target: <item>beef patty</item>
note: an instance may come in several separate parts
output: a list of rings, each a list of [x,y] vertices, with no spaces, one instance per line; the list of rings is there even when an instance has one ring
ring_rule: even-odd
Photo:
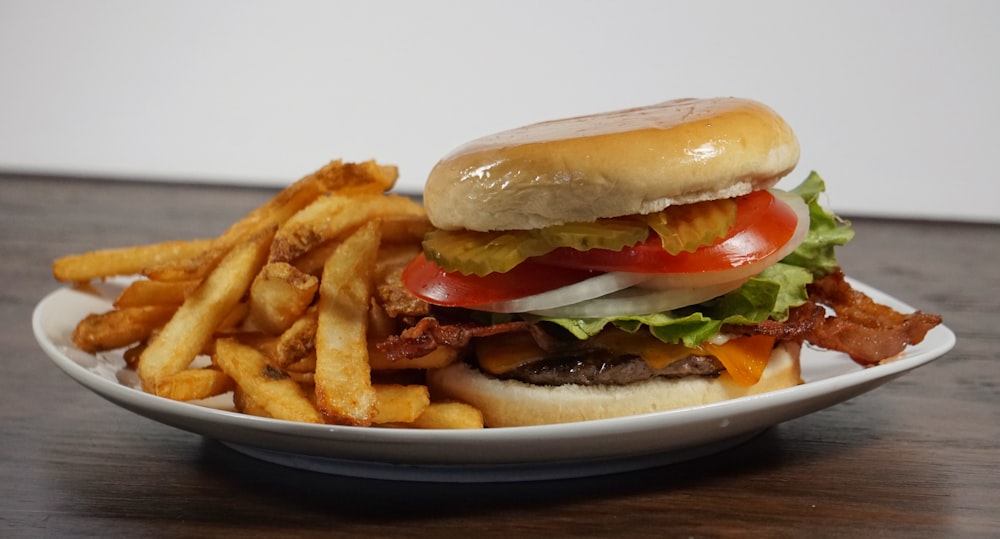
[[[592,348],[569,355],[558,355],[518,367],[499,376],[503,379],[512,379],[536,385],[562,385],[567,384],[590,385],[624,385],[657,377],[676,378],[688,376],[701,376],[716,377],[724,371],[724,366],[713,356],[691,355],[669,364],[661,369],[654,369],[638,355],[616,355],[606,349]]]

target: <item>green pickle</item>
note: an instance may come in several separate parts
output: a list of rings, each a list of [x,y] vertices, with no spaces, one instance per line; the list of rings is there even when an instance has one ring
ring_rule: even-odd
[[[649,233],[648,227],[644,224],[628,218],[612,218],[586,223],[570,223],[548,227],[536,232],[547,244],[557,247],[569,247],[581,251],[598,248],[616,251],[646,240]]]
[[[567,247],[582,251],[593,249],[606,249],[615,251],[646,241],[652,229],[660,238],[664,248],[673,255],[683,251],[693,251],[725,235],[735,220],[737,202],[733,200],[721,200],[671,207],[654,214],[605,219],[594,222],[567,223],[536,230],[516,230],[487,232],[434,230],[425,237],[423,247],[426,257],[447,271],[483,276],[492,273],[505,273],[528,258],[546,254],[558,248]]]
[[[669,207],[659,212],[643,216],[649,226],[660,237],[662,246],[671,256],[682,252],[693,252],[699,248],[713,243],[718,239],[725,236],[735,221],[738,203],[733,199],[722,199]]]

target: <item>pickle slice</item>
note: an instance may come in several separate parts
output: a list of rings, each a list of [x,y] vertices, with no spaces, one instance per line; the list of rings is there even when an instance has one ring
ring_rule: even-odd
[[[710,245],[720,238],[725,236],[735,221],[737,210],[737,202],[733,199],[720,199],[676,206],[671,206],[659,212],[643,216],[649,227],[660,237],[663,248],[671,255],[675,255],[683,251],[692,252],[703,246]]]
[[[548,227],[535,231],[546,244],[556,247],[569,247],[581,251],[592,249],[605,249],[617,251],[645,240],[649,234],[649,229],[646,224],[631,218],[611,218],[590,222],[570,223]]]
[[[595,222],[568,223],[535,230],[519,230],[488,232],[434,230],[426,235],[423,242],[424,252],[428,259],[447,271],[483,276],[492,273],[504,273],[530,257],[540,256],[560,247],[568,247],[582,251],[598,248],[616,251],[647,240],[651,229],[659,235],[664,249],[673,255],[683,251],[693,251],[725,235],[735,220],[737,203],[730,199],[668,207],[663,211],[648,215],[601,219]]]
[[[447,271],[455,271],[465,274],[484,275],[495,272],[503,273],[508,271],[528,258],[543,255],[559,247],[569,247],[579,250],[598,248],[616,250],[643,241],[648,237],[649,229],[645,223],[632,219],[606,219],[591,223],[570,223],[537,230],[524,230],[487,232],[434,230],[426,235],[423,244],[424,254],[432,261]]]
[[[524,242],[529,239],[526,231],[481,232],[469,231],[455,231],[433,230],[426,235],[423,241],[423,248],[426,257],[447,271],[481,276],[494,272],[507,272],[526,258],[521,251],[525,249]]]

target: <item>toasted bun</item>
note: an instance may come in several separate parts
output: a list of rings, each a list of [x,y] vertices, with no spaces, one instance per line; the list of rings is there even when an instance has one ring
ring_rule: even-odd
[[[651,106],[540,123],[502,132],[469,142],[441,160],[431,172],[424,188],[424,204],[431,222],[438,228],[481,230],[531,229],[568,222],[588,222],[600,218],[656,212],[671,205],[738,196],[772,185],[793,169],[799,159],[799,144],[788,124],[767,106],[744,98],[677,99]]]
[[[794,386],[801,383],[799,359],[801,345],[786,341],[775,348],[760,381],[752,387],[739,386],[726,373],[717,378],[691,377],[676,379],[657,379],[621,386],[538,386],[516,381],[494,379],[462,362],[428,372],[428,383],[435,397],[459,400],[477,407],[483,412],[486,425],[490,427],[507,427],[561,423],[618,417],[702,405]]]

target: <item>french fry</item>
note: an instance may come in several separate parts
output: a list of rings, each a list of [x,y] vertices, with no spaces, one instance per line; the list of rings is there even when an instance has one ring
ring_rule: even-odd
[[[273,232],[269,230],[234,248],[206,278],[177,311],[142,353],[139,360],[137,370],[144,389],[155,393],[159,380],[186,369],[194,358],[205,349],[213,333],[237,305],[247,290],[253,277],[263,265]]]
[[[418,215],[403,214],[382,217],[382,245],[391,245],[404,244],[418,247],[425,234],[430,231],[433,227],[426,215]]]
[[[367,312],[371,293],[370,276],[374,267],[380,235],[380,228],[377,221],[370,221],[344,241],[325,264],[321,282],[316,340],[317,363],[315,377],[317,406],[327,422],[352,425],[369,425],[376,412],[376,394],[372,387],[366,340],[368,316]]]
[[[405,425],[412,428],[429,429],[480,429],[484,428],[482,411],[468,404],[457,402],[446,402],[444,403],[431,403],[417,419]]]
[[[384,192],[392,188],[398,178],[398,168],[391,165],[379,165],[373,159],[360,163],[347,163],[342,165],[343,178],[338,181],[335,177],[331,179],[321,179],[328,190],[334,190],[346,186],[371,184],[378,190]],[[322,175],[322,170],[316,173]]]
[[[233,395],[234,407],[238,412],[259,417],[271,417],[265,409],[251,398],[237,385],[233,391]]]
[[[147,346],[148,341],[142,341],[123,351],[122,356],[127,366],[132,369],[135,369],[142,352]]]
[[[288,371],[285,373],[289,378],[297,383],[305,389],[315,386],[315,373],[311,371],[306,372]]]
[[[242,344],[252,347],[256,349],[268,358],[270,362],[278,368],[283,368],[273,361],[274,352],[279,337],[258,332],[235,331],[222,335],[217,332],[216,338],[228,337],[236,339]]]
[[[315,372],[317,363],[315,354],[310,354],[288,365],[285,369],[286,372],[293,373],[291,372],[304,373]]]
[[[187,296],[200,284],[196,281],[187,281],[165,282],[141,279],[133,282],[123,290],[116,299],[113,305],[118,308],[158,305],[169,305],[178,306],[182,304]]]
[[[339,240],[331,240],[315,246],[304,254],[296,258],[291,264],[304,273],[319,277],[322,275],[323,267],[326,261],[341,243]]]
[[[75,346],[90,353],[128,346],[147,339],[173,316],[178,308],[171,306],[145,306],[113,310],[103,313],[88,315],[77,324],[72,337]]]
[[[223,320],[219,324],[216,331],[223,332],[231,332],[235,331],[242,326],[249,310],[249,305],[245,302],[240,302],[232,308]]]
[[[285,188],[274,197],[233,224],[211,244],[211,248],[193,257],[179,258],[142,268],[147,276],[155,280],[168,281],[200,279],[233,247],[253,236],[283,223],[326,191],[361,185],[372,185],[381,190],[383,185],[392,185],[395,181],[394,167],[383,167],[371,162],[354,165],[345,165],[338,160],[331,162],[320,169]]]
[[[196,257],[210,248],[213,240],[207,239],[185,241],[170,241],[146,245],[98,250],[80,254],[70,255],[56,259],[52,266],[53,275],[57,280],[67,282],[80,282],[116,276],[137,274],[149,267],[171,263]]]
[[[208,398],[231,391],[235,388],[235,383],[230,377],[220,370],[213,368],[199,368],[185,370],[166,377],[158,381],[155,391],[157,395],[179,401],[187,401]]]
[[[312,423],[322,423],[322,417],[298,384],[281,371],[268,364],[266,358],[258,351],[231,338],[218,339],[216,346],[216,352],[213,359],[222,371],[235,380],[244,396],[261,408],[272,418]]]
[[[312,353],[295,362],[288,365],[284,370],[289,377],[304,386],[315,386],[316,355]]]
[[[315,356],[315,341],[318,324],[316,308],[310,308],[284,332],[278,337],[273,350],[273,358],[281,369],[311,355]]]
[[[284,223],[276,234],[269,259],[271,261],[293,261],[314,247],[339,238],[349,233],[364,223],[385,216],[397,216],[401,215],[420,216],[424,215],[423,208],[416,202],[406,197],[398,195],[385,195],[381,193],[370,193],[353,196],[349,193],[335,193],[319,198]]]
[[[376,393],[377,411],[372,421],[373,424],[398,423],[409,423],[415,421],[430,404],[429,389],[424,385],[375,384],[374,388]]]
[[[320,281],[314,276],[301,272],[292,265],[282,262],[272,262],[265,265],[255,278],[250,289],[249,310],[243,329],[251,331],[260,331],[270,334],[279,334],[290,327],[313,301]]]

